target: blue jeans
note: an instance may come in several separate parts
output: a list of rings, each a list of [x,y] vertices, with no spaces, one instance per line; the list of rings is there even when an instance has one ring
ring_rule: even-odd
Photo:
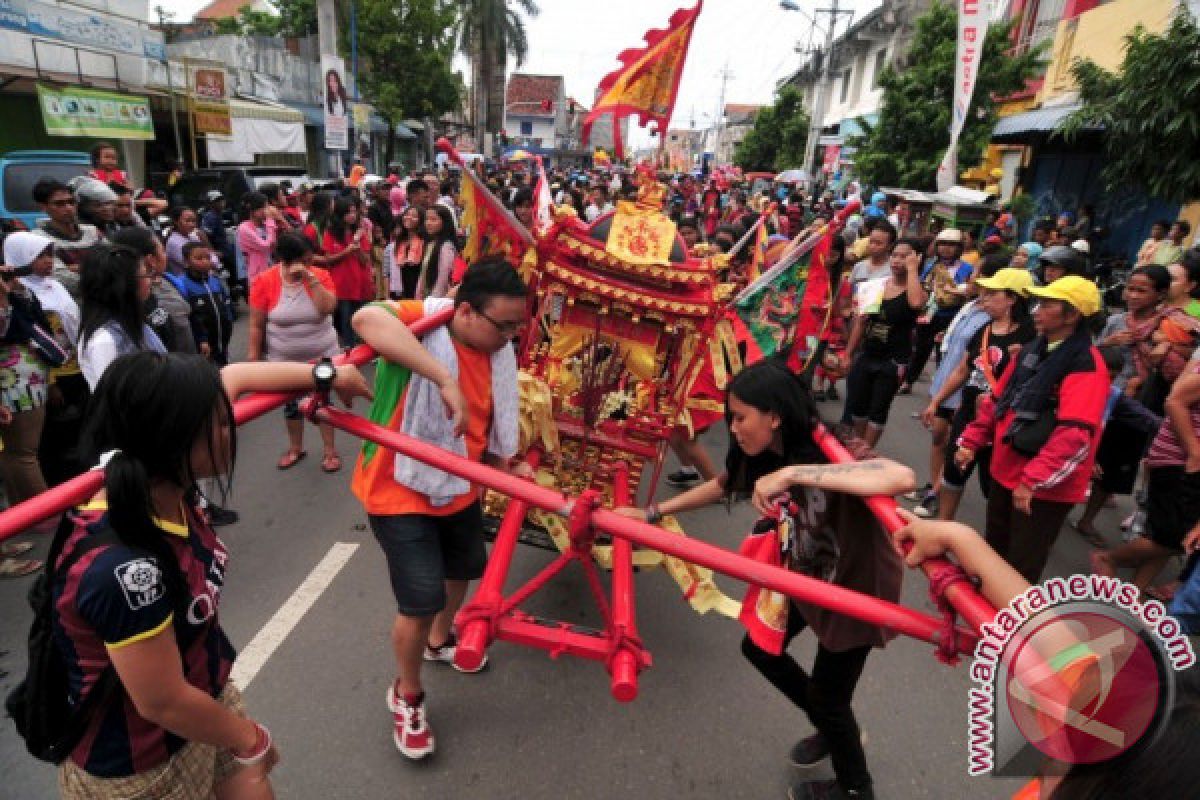
[[[341,346],[350,347],[358,344],[358,339],[352,327],[352,317],[365,303],[361,301],[346,300],[338,298],[334,315],[334,324]]]

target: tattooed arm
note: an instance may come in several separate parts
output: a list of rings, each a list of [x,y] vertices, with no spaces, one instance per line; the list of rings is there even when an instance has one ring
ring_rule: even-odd
[[[795,486],[806,486],[861,496],[891,495],[910,490],[916,486],[915,474],[911,468],[889,459],[877,458],[841,464],[810,464],[789,466],[761,478],[755,484],[753,503],[761,513],[767,513],[772,505],[772,500]]]

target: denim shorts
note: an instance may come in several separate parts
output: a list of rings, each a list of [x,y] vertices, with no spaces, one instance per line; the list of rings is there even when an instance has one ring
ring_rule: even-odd
[[[446,606],[444,580],[474,580],[482,576],[487,558],[483,535],[483,521],[480,504],[476,502],[461,511],[444,516],[414,514],[400,515],[369,515],[370,526],[386,557],[390,580],[399,613],[406,616],[419,617],[435,615]]]

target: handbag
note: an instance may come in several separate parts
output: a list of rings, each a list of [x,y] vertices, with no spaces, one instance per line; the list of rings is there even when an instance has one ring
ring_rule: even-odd
[[[738,620],[745,628],[750,639],[758,648],[775,655],[781,654],[785,643],[790,602],[786,595],[750,583],[744,596]],[[791,524],[791,520],[784,520],[781,515],[780,519],[764,518],[757,523],[753,532],[744,539],[739,549],[739,554],[763,564],[779,567],[784,565]]]
[[[37,323],[32,323],[31,328],[29,346],[32,352],[43,362],[52,368],[61,367],[69,360],[70,354],[50,333]]]
[[[1049,439],[1058,423],[1057,412],[1057,403],[1053,403],[1049,407],[1032,419],[1019,417],[1015,419],[1004,438],[1007,444],[1019,454],[1029,458],[1035,457]]]

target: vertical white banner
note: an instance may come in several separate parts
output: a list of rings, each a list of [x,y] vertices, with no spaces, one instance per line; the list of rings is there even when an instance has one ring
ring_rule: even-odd
[[[949,146],[937,171],[937,191],[946,191],[957,182],[957,152],[958,142],[970,108],[989,20],[988,0],[958,0],[957,45]]]
[[[349,119],[351,108],[344,78],[345,71],[344,60],[337,56],[321,55],[321,65],[323,76],[322,106],[324,114],[325,148],[329,150],[349,150]]]

